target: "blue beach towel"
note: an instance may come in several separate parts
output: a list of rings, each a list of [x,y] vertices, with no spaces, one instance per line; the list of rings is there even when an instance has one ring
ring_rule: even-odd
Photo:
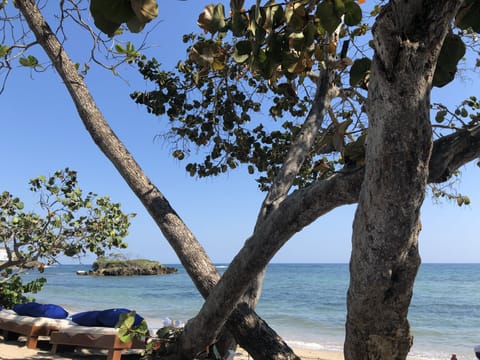
[[[121,314],[131,312],[131,310],[123,308],[116,308],[100,311],[97,310],[93,311],[88,311],[75,314],[72,317],[72,321],[78,324],[78,325],[87,326],[115,327],[119,320]],[[134,326],[137,326],[145,319],[137,314],[136,313],[135,318]]]
[[[72,321],[79,325],[84,326],[88,326],[92,327],[97,326],[102,326],[102,325],[97,319],[98,315],[102,312],[100,311],[85,311],[87,312],[83,312],[72,315]]]
[[[56,319],[64,319],[68,317],[68,312],[60,306],[53,304],[42,304],[34,302],[28,302],[30,303],[18,304],[14,305],[13,310],[19,315],[29,316],[36,317],[46,317]]]

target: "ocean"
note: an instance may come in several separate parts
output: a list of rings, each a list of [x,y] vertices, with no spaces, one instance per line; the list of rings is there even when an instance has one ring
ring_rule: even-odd
[[[347,264],[270,264],[267,270],[264,287],[257,311],[291,346],[319,350],[342,351],[345,332],[346,298],[349,277]],[[456,353],[459,360],[476,360],[472,347],[480,343],[480,264],[422,264],[414,288],[414,294],[409,312],[409,318],[415,341],[410,354],[420,360],[449,360],[452,353]],[[196,314],[202,304],[202,299],[181,265],[167,264],[180,270],[177,274],[159,276],[109,277],[79,276],[75,271],[91,269],[89,265],[58,265],[47,268],[42,276],[47,277],[47,283],[42,291],[35,295],[38,302],[59,304],[73,312],[121,307],[135,310],[146,319],[150,328],[160,328],[165,318],[185,322]],[[25,276],[27,280],[41,275],[33,271]],[[217,265],[220,272],[225,271],[226,265]]]

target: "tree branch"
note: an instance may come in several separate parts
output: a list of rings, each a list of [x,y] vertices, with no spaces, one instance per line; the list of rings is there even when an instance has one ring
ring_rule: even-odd
[[[83,123],[95,143],[112,163],[148,211],[177,255],[202,296],[206,298],[221,276],[201,245],[172,207],[166,198],[150,180],[130,153],[109,126],[91,95],[85,83],[55,35],[47,23],[33,0],[17,0],[16,4],[27,21],[37,40],[49,57],[68,90]],[[236,309],[236,322],[229,322],[229,329],[234,335],[239,344],[252,354],[262,353],[262,349],[257,349],[253,346],[264,338],[275,339],[277,346],[276,350],[292,355],[293,354],[287,344],[250,309]],[[257,323],[264,323],[261,335],[247,329],[253,329]],[[276,354],[267,354],[271,356]]]
[[[430,171],[429,176],[429,183],[440,183],[449,179],[456,170],[465,164],[480,157],[480,124],[475,127],[476,128],[461,130],[447,136],[441,138],[434,143],[432,155],[429,166]]]
[[[285,159],[279,173],[276,177],[261,207],[256,226],[263,221],[270,211],[274,210],[278,205],[287,195],[306,158],[312,149],[315,139],[322,124],[326,112],[330,105],[331,100],[336,96],[338,90],[334,84],[335,71],[333,68],[334,59],[327,49],[325,49],[327,68],[321,72],[316,82],[317,84],[315,96],[313,100],[312,106],[299,134],[293,142]],[[326,45],[330,43],[331,38],[338,36],[339,28],[335,33],[327,37]]]

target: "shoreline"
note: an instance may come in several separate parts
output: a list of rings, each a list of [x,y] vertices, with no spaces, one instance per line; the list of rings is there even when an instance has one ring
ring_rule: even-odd
[[[105,360],[106,353],[99,351],[85,351],[54,354],[50,352],[49,344],[45,341],[39,342],[40,347],[36,349],[28,349],[23,341],[10,341],[4,342],[2,337],[0,344],[0,358],[7,360]],[[321,351],[298,348],[294,348],[294,352],[303,360],[344,360],[342,352]],[[238,349],[234,360],[252,360],[244,350]],[[122,356],[122,360],[137,360],[140,358],[138,354],[126,352]]]
[[[74,352],[68,352],[56,354],[50,352],[50,344],[45,341],[40,341],[38,349],[28,349],[23,341],[10,341],[4,342],[0,335],[0,359],[5,360],[105,360],[106,351],[100,350],[94,350],[80,349]],[[298,347],[293,349],[295,353],[303,360],[344,360],[343,352],[338,351],[312,350]],[[138,351],[134,350],[132,351],[125,351],[122,355],[122,360],[139,360],[140,358]],[[243,349],[238,348],[234,360],[254,360]],[[422,359],[414,356],[407,356],[409,360]]]
[[[51,345],[49,344],[48,339],[39,339],[39,347],[36,349],[27,349],[24,338],[20,337],[19,341],[4,341],[0,334],[0,359],[5,360],[106,360],[106,351],[95,349],[78,349],[74,352],[64,352],[56,354],[50,352]],[[302,360],[344,360],[344,356],[342,352],[338,351],[318,350],[314,350],[298,347],[292,347],[295,353]],[[122,353],[121,360],[140,360],[139,350],[127,350]],[[234,360],[254,360],[243,349],[238,348]],[[407,360],[416,360],[427,359],[422,357],[408,355]]]

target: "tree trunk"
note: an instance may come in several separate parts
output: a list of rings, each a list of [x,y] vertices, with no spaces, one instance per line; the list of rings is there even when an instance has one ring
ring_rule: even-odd
[[[327,68],[320,73],[315,96],[312,106],[299,134],[292,144],[280,170],[263,203],[259,213],[252,237],[248,240],[232,262],[220,281],[210,295],[198,315],[187,323],[182,339],[186,357],[197,352],[204,343],[209,343],[215,339],[219,330],[224,326],[226,320],[239,301],[240,297],[247,300],[250,306],[255,306],[261,291],[264,273],[267,265],[273,256],[288,239],[299,229],[295,226],[289,226],[281,235],[273,236],[273,233],[278,233],[278,228],[272,227],[272,218],[284,215],[279,209],[286,200],[295,178],[309,153],[314,143],[330,103],[337,93],[335,82],[336,71],[334,66],[335,60],[329,51],[325,51],[325,61]],[[325,44],[329,44],[332,37],[336,39],[338,33],[326,36]],[[209,331],[204,331],[208,323]],[[283,223],[290,225],[287,221]]]
[[[411,335],[407,316],[415,278],[420,262],[417,239],[421,227],[419,217],[428,177],[428,167],[432,145],[432,134],[429,114],[431,82],[441,45],[460,3],[455,0],[445,1],[431,0],[427,1],[393,1],[385,7],[377,19],[373,32],[374,36],[375,52],[371,70],[367,110],[369,117],[365,175],[353,226],[352,251],[350,266],[350,286],[348,292],[348,311],[346,329],[345,360],[405,360],[414,339]],[[424,27],[418,24],[419,19],[424,22]]]
[[[164,196],[148,178],[141,168],[109,126],[94,101],[85,83],[40,12],[33,0],[19,0],[15,3],[27,21],[37,40],[49,57],[65,84],[76,106],[80,117],[95,143],[113,164],[143,204],[157,224],[177,255],[203,297],[208,297],[211,290],[220,279],[220,275],[200,244],[171,206]],[[238,343],[251,354],[264,354],[265,358],[258,355],[256,358],[278,360],[298,359],[288,345],[253,311],[247,307],[243,306],[238,310],[234,311],[235,321],[228,321],[229,328]]]

